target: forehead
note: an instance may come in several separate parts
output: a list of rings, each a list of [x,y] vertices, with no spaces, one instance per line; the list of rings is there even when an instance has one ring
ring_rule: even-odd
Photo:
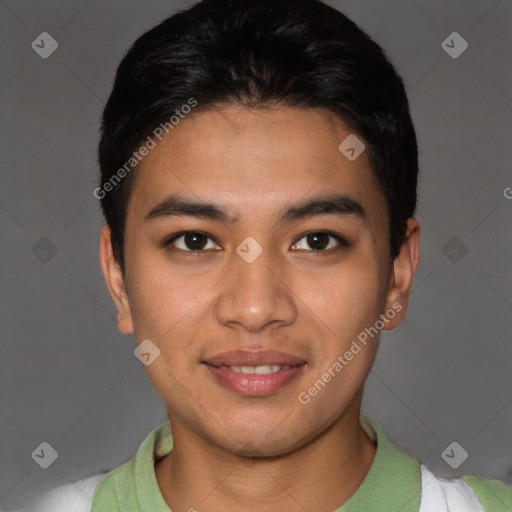
[[[274,212],[285,204],[312,196],[338,192],[353,198],[361,203],[370,216],[381,216],[385,208],[384,200],[370,167],[367,151],[363,151],[355,160],[351,160],[338,148],[346,139],[355,135],[339,118],[323,110],[280,107],[270,109],[250,110],[227,105],[216,110],[198,111],[181,120],[143,160],[137,169],[127,216],[143,217],[159,201],[167,195],[179,193],[192,199],[225,204],[237,217]]]

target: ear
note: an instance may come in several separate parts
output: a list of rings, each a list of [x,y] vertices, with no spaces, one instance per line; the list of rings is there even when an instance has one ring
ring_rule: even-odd
[[[127,293],[121,269],[119,264],[115,258],[112,245],[111,236],[111,231],[108,226],[104,226],[101,233],[99,253],[100,266],[113,302],[118,312],[118,327],[121,332],[125,334],[132,334],[134,330],[132,317]]]
[[[414,218],[410,218],[407,223],[407,228],[406,237],[399,253],[392,264],[389,287],[386,299],[386,307],[385,311],[394,311],[396,314],[392,317],[387,315],[389,320],[385,325],[384,330],[391,330],[397,327],[402,321],[406,312],[413,281],[420,260],[419,247],[420,223]]]

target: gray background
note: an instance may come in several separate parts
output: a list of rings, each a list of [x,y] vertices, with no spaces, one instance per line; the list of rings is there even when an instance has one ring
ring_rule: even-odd
[[[121,56],[138,35],[187,2],[160,1],[8,0],[0,3],[0,107],[2,130],[0,141],[0,210],[1,244],[0,309],[2,330],[0,381],[0,505],[6,509],[45,489],[111,469],[129,460],[144,437],[167,418],[163,402],[151,386],[140,363],[133,355],[134,339],[118,334],[114,312],[96,260],[101,219],[93,191],[97,174],[95,158],[99,118]],[[384,47],[406,81],[420,145],[421,173],[418,216],[422,226],[421,245],[422,257],[406,320],[395,332],[383,333],[380,351],[367,384],[363,412],[379,421],[392,440],[442,475],[476,474],[512,483],[511,289],[511,200],[505,196],[512,186],[511,165],[512,77],[512,1],[445,1],[332,1]],[[45,471],[30,456],[43,440],[53,445],[60,457]],[[470,454],[467,460],[454,472],[440,455],[455,440]],[[45,61],[30,46],[44,30],[60,44],[57,50]],[[468,50],[453,60],[440,45],[455,30],[470,44]]]

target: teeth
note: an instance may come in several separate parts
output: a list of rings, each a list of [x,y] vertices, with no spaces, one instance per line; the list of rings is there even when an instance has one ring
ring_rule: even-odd
[[[234,372],[246,374],[260,374],[260,375],[273,373],[278,371],[282,369],[286,369],[290,368],[289,366],[273,365],[262,365],[258,366],[230,366],[229,369]]]

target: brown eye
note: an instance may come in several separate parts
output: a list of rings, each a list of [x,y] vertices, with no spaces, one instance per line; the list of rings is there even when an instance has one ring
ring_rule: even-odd
[[[191,233],[183,236],[184,243],[187,248],[191,250],[201,250],[205,247],[207,242],[207,238],[205,235],[196,233]]]
[[[329,242],[329,236],[325,233],[314,233],[307,235],[307,242],[310,247],[315,250],[323,250],[328,246]]]
[[[212,247],[207,247],[208,243],[211,242],[218,248],[211,238],[211,237],[204,233],[198,232],[191,231],[187,232],[183,232],[175,235],[166,242],[164,246],[172,246],[177,249],[187,252],[204,252],[203,249],[212,249]]]
[[[308,233],[302,236],[292,247],[296,249],[302,249],[323,252],[327,252],[332,249],[340,248],[348,245],[340,236],[327,232],[322,232],[318,231]],[[299,247],[301,240],[306,240],[302,247]],[[332,244],[332,240],[335,240],[334,245]],[[304,247],[305,244],[308,247]]]

